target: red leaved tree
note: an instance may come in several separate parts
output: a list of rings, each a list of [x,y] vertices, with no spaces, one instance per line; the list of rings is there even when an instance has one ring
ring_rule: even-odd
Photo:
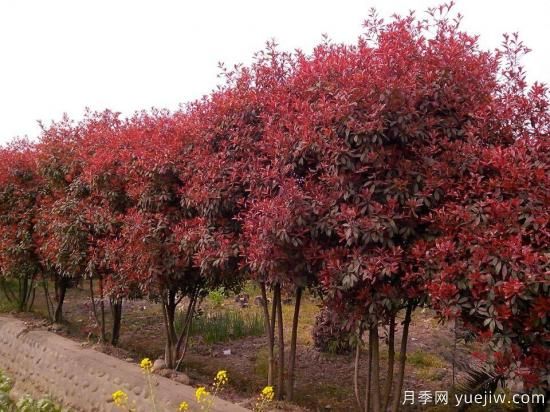
[[[367,331],[369,336],[367,398],[363,403],[356,388],[357,402],[374,411],[398,408],[404,375],[408,331],[412,310],[426,301],[424,258],[417,250],[439,235],[433,212],[448,201],[456,182],[436,172],[453,166],[448,160],[460,146],[470,144],[469,137],[475,134],[483,145],[492,144],[496,122],[479,116],[490,110],[497,90],[498,60],[493,54],[479,50],[475,38],[459,31],[459,20],[447,19],[448,6],[444,6],[432,12],[427,20],[416,19],[413,15],[398,17],[385,25],[374,13],[366,23],[367,34],[353,46],[323,44],[317,47],[311,57],[298,55],[296,70],[289,78],[288,90],[274,108],[272,128],[266,133],[278,159],[286,165],[288,175],[297,176],[300,189],[305,192],[316,218],[309,218],[313,225],[309,232],[313,235],[324,261],[321,279],[330,306],[348,319],[347,327],[358,331],[359,338]],[[382,385],[379,355],[380,327],[388,331],[388,351],[387,378]],[[395,365],[396,323],[401,311],[405,311],[396,379],[393,379]]]
[[[36,230],[38,207],[42,182],[36,168],[35,149],[28,141],[16,141],[5,147],[0,148],[0,285],[7,299],[15,303],[19,311],[29,310],[33,303],[36,283],[41,272],[41,268],[37,250],[38,246],[36,235]],[[12,289],[9,285],[13,280],[16,284],[16,290]]]
[[[46,300],[48,311],[55,322],[62,322],[63,305],[67,289],[83,276],[87,264],[89,244],[88,245],[89,223],[82,209],[82,201],[88,194],[88,188],[81,179],[82,163],[77,150],[81,142],[81,125],[77,125],[65,118],[61,122],[52,124],[48,129],[44,128],[39,142],[36,147],[38,170],[44,183],[40,199],[39,220],[37,235],[40,242],[39,253],[45,278],[54,281],[56,302],[55,309],[46,288]]]
[[[458,147],[449,169],[440,171],[454,181],[449,203],[437,213],[436,219],[442,235],[433,248],[426,249],[426,264],[424,269],[434,277],[429,287],[432,304],[444,318],[459,318],[473,335],[482,341],[487,352],[479,355],[493,367],[491,372],[498,377],[522,380],[526,391],[547,391],[550,356],[548,348],[549,276],[550,261],[549,256],[550,153],[549,148],[550,116],[548,91],[545,86],[538,84],[528,87],[519,59],[527,50],[516,36],[506,36],[501,52],[501,73],[491,106],[478,115],[491,127],[485,130],[490,144],[480,141],[479,135],[471,133],[469,139],[474,142],[467,147]]]

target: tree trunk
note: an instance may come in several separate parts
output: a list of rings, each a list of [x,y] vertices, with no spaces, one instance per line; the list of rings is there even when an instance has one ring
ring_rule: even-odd
[[[186,340],[188,337],[188,333],[190,329],[190,325],[192,318],[194,314],[194,306],[196,299],[196,295],[195,293],[191,296],[190,296],[183,325],[182,326],[182,330],[178,338],[176,346],[176,353],[179,358],[182,349],[182,345],[185,345]]]
[[[101,342],[104,343],[106,342],[106,332],[105,311],[104,293],[103,282],[103,277],[100,277],[99,281],[100,293],[100,305],[101,323],[100,328],[101,326]]]
[[[361,409],[362,405],[361,398],[359,392],[359,366],[361,354],[361,350],[362,336],[361,329],[359,329],[357,338],[356,343],[356,349],[354,365],[354,393],[358,408]]]
[[[56,294],[58,298],[55,312],[54,317],[54,322],[61,323],[63,319],[63,306],[67,288],[68,286],[68,279],[65,277],[61,277],[56,280]]]
[[[177,340],[177,335],[175,329],[175,322],[176,300],[176,292],[172,290],[168,290],[167,298],[165,302],[165,306],[168,325],[167,332],[167,340],[166,351],[171,351],[170,357],[172,361],[170,366],[166,365],[171,369],[174,369],[177,355],[176,352]]]
[[[18,311],[21,312],[27,311],[28,307],[28,300],[29,300],[32,283],[32,278],[26,275],[19,278],[18,285],[19,283],[18,296]]]
[[[284,347],[284,329],[282,311],[281,284],[277,284],[275,287],[275,294],[277,314],[278,340],[278,368],[277,391],[276,395],[278,400],[283,400],[284,376],[285,350]]]
[[[100,322],[97,310],[94,293],[93,286],[93,279],[91,276],[89,279],[89,284],[90,298],[92,309],[92,313],[94,317],[94,319],[98,328],[100,327]]]
[[[456,361],[457,341],[458,341],[457,336],[457,321],[455,318],[454,322],[453,335],[453,342],[452,363],[452,388],[454,391],[456,384]]]
[[[111,306],[113,321],[113,325],[111,339],[111,343],[113,346],[117,346],[120,336],[121,325],[122,317],[122,308],[123,298],[115,298],[111,300]]]
[[[30,279],[28,287],[27,294],[25,297],[25,307],[27,311],[31,311],[34,303],[34,297],[35,293],[34,284],[34,276],[31,276]]]
[[[371,326],[372,352],[372,386],[371,388],[373,412],[380,412],[381,404],[380,376],[380,368],[379,345],[379,340],[378,325]]]
[[[18,309],[19,313],[24,311],[24,297],[26,294],[27,280],[26,276],[18,279]]]
[[[296,290],[295,308],[294,312],[292,328],[291,339],[291,344],[289,358],[289,362],[287,384],[287,400],[291,402],[293,399],[294,390],[296,357],[297,337],[301,300],[303,291],[303,287],[297,287]]]
[[[371,398],[371,390],[372,360],[372,352],[373,352],[371,335],[369,330],[369,334],[368,357],[368,366],[366,382],[365,399],[365,412],[370,412],[371,410],[370,406],[372,401]]]
[[[271,323],[270,328],[271,326],[271,335],[273,338],[272,346],[273,345],[274,347],[275,343],[275,329],[276,321],[277,305],[277,301],[275,298],[275,291],[273,291],[273,297],[271,315]]]
[[[170,322],[169,317],[167,311],[167,298],[163,296],[162,303],[163,319],[164,321],[166,342],[165,347],[165,363],[167,368],[172,369],[174,368],[175,364],[174,365],[175,360],[174,360],[171,340],[172,336],[170,328]]]
[[[184,358],[187,351],[188,345],[195,309],[196,303],[198,299],[200,288],[196,288],[194,293],[190,300],[187,311],[185,322],[181,333],[176,346],[176,354],[179,358],[175,368],[176,371],[179,370],[181,364]]]
[[[48,318],[51,322],[52,321],[54,320],[53,311],[54,313],[53,305],[53,301],[52,303],[48,288],[48,282],[46,278],[44,278],[42,283],[44,292],[45,300],[48,312]]]
[[[260,282],[260,286],[262,298],[262,305],[264,316],[266,334],[268,341],[268,367],[267,386],[273,386],[274,357],[274,338],[271,326],[271,319],[268,306],[266,285],[265,282]],[[274,318],[276,314],[272,312],[271,316]]]
[[[36,295],[34,286],[32,289],[32,293],[30,299],[29,305],[28,306],[28,310],[31,311],[32,311],[35,299],[35,295]]]
[[[393,383],[393,378],[395,359],[395,313],[391,315],[390,320],[388,342],[388,360],[387,375],[384,392],[383,398],[382,411],[387,411],[389,403],[391,391]]]
[[[399,360],[398,373],[396,384],[394,392],[394,397],[392,401],[392,405],[391,412],[398,412],[401,398],[401,394],[403,386],[404,377],[406,361],[407,346],[409,326],[411,321],[412,305],[408,305],[406,309],[405,320],[404,318],[403,327],[402,338],[400,348]]]

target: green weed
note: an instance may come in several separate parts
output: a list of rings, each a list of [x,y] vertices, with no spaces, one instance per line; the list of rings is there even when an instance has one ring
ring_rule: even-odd
[[[210,301],[211,301],[214,307],[218,308],[222,306],[225,299],[225,295],[223,291],[219,289],[217,289],[209,292],[208,297]]]
[[[420,351],[416,351],[407,355],[407,361],[410,365],[422,368],[439,368],[445,365],[444,361],[439,357],[433,354],[428,353]]]
[[[264,332],[264,322],[262,314],[258,311],[246,311],[229,310],[225,311],[219,311],[211,313],[205,313],[193,320],[191,331],[191,336],[201,336],[205,342],[210,344],[248,337],[249,336],[261,336]]]
[[[13,381],[0,370],[0,411],[9,412],[62,412],[62,409],[49,399],[45,399],[35,400],[27,395],[15,402],[10,398],[9,394],[13,386]]]

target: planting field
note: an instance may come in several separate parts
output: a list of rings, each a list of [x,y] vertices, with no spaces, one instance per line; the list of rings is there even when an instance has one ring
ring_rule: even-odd
[[[194,323],[191,344],[182,369],[191,379],[194,386],[206,385],[219,369],[227,370],[231,378],[228,386],[221,396],[228,400],[250,406],[256,394],[264,386],[267,367],[266,346],[262,323],[258,319],[262,309],[251,301],[259,294],[259,289],[250,284],[243,291],[251,297],[249,306],[244,308],[231,296],[221,298],[216,294],[205,298],[200,307],[200,315]],[[127,361],[137,363],[142,357],[162,358],[164,354],[163,326],[157,322],[162,310],[160,305],[143,300],[125,301],[123,308],[124,326],[121,331],[120,342],[117,348],[98,344],[97,331],[90,313],[89,289],[78,287],[69,290],[66,298],[65,322],[52,328],[45,321],[47,313],[43,297],[37,293],[33,314],[18,314],[33,327],[49,329],[82,343],[87,346]],[[296,410],[315,411],[319,410],[348,411],[358,410],[354,402],[353,385],[354,354],[321,353],[313,345],[312,331],[319,308],[319,301],[308,295],[304,301],[300,322],[300,334],[298,339],[296,406],[282,402],[277,405],[279,409],[291,411]],[[460,340],[455,344],[453,324],[442,325],[433,320],[433,314],[419,312],[414,315],[410,335],[410,351],[407,363],[407,377],[404,386],[407,390],[422,391],[449,390],[453,385],[453,358],[455,362],[455,381],[464,383],[472,366],[472,360],[468,355],[469,351]],[[418,406],[405,408],[404,410],[432,410],[436,411],[453,410],[434,406],[427,408]],[[285,318],[292,319],[292,305],[284,305],[283,311]],[[107,312],[107,324],[111,327],[111,315]],[[387,353],[382,352],[382,359],[387,361]]]

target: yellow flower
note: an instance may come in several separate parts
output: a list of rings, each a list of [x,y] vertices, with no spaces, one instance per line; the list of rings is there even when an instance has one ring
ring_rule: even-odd
[[[274,391],[272,386],[268,386],[264,387],[261,393],[261,397],[266,400],[270,401],[273,400],[274,396]]]
[[[149,358],[145,358],[140,362],[140,366],[142,370],[146,373],[150,373],[152,370],[153,364]]]
[[[219,370],[221,371],[218,371],[216,376],[215,379],[215,383],[218,387],[219,386],[226,384],[228,381],[228,376],[227,371],[223,370]]]
[[[178,412],[183,412],[188,411],[189,407],[189,404],[186,402],[184,401],[180,403],[179,407]]]
[[[128,395],[124,392],[122,390],[118,390],[112,394],[112,398],[115,405],[120,407],[125,405],[128,401]]]
[[[207,391],[205,387],[198,387],[195,394],[196,396],[197,402],[199,402],[199,403],[203,401],[209,396],[209,392]]]

